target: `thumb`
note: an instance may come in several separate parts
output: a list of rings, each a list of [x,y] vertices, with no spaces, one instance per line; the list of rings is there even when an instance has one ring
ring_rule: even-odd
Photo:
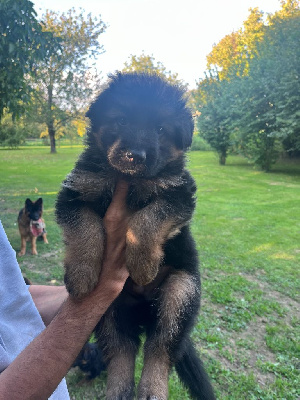
[[[117,182],[113,196],[111,203],[114,207],[124,207],[124,206],[126,203],[126,198],[128,191],[128,182],[124,181],[125,180],[121,180]]]

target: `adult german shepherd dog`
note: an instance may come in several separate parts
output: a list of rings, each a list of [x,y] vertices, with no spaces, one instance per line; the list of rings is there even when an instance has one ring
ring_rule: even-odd
[[[26,242],[29,241],[31,242],[31,252],[33,255],[37,255],[36,242],[38,237],[41,237],[43,239],[44,243],[48,244],[47,236],[45,228],[45,223],[42,217],[43,211],[43,202],[42,197],[35,201],[31,201],[28,197],[25,201],[24,208],[21,209],[18,216],[18,225],[21,238],[21,247],[20,251],[18,255],[21,256],[25,255],[26,251]]]
[[[189,227],[195,205],[195,182],[185,167],[185,153],[192,141],[193,121],[191,113],[187,107],[184,91],[155,75],[132,73],[116,73],[89,109],[87,116],[91,122],[86,148],[79,158],[74,168],[64,181],[57,199],[56,208],[57,221],[62,228],[66,245],[65,264],[65,284],[71,295],[79,298],[90,292],[97,283],[103,255],[104,241],[104,231],[102,219],[111,201],[116,183],[120,178],[129,181],[127,205],[132,212],[127,232],[126,261],[130,275],[122,292],[107,311],[96,328],[96,335],[107,366],[107,400],[130,400],[134,398],[134,366],[142,332],[146,335],[144,347],[144,365],[136,396],[140,400],[165,400],[168,396],[168,376],[173,365],[194,399],[208,400],[215,399],[211,385],[189,336],[196,319],[200,303],[200,279],[196,249]]]

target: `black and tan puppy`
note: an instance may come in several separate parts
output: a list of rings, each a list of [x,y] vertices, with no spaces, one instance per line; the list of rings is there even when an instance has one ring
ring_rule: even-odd
[[[29,241],[31,242],[31,252],[33,255],[37,255],[36,243],[37,237],[42,237],[44,243],[48,244],[47,236],[45,228],[45,224],[42,217],[43,211],[43,202],[42,198],[40,198],[34,202],[27,198],[25,202],[25,206],[20,211],[18,217],[18,225],[21,238],[21,247],[20,251],[18,255],[21,256],[25,255],[26,251],[26,242]]]
[[[140,343],[140,334],[147,333],[144,348],[144,366],[136,397],[141,400],[166,400],[168,395],[168,374],[174,365],[183,383],[189,388],[193,399],[214,399],[213,392],[205,372],[189,337],[199,309],[200,299],[200,279],[195,245],[190,233],[189,225],[195,206],[195,182],[185,168],[185,152],[192,142],[193,124],[191,113],[187,107],[183,91],[158,77],[142,74],[125,74],[117,73],[91,106],[87,114],[91,122],[91,128],[88,134],[87,147],[62,185],[56,204],[57,219],[62,228],[66,245],[65,266],[65,281],[68,291],[74,296],[79,298],[90,292],[97,283],[103,255],[104,233],[102,219],[111,201],[116,183],[120,178],[128,180],[129,186],[127,205],[132,212],[127,233],[126,261],[130,276],[122,292],[98,324],[96,332],[108,373],[106,399],[111,400],[129,400],[134,398],[134,373],[135,359]]]

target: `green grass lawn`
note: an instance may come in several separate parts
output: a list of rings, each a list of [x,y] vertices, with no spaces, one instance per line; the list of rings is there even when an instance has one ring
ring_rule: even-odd
[[[300,347],[299,300],[300,232],[300,165],[295,163],[280,163],[268,174],[255,169],[242,158],[234,156],[228,158],[228,164],[224,167],[219,166],[215,155],[210,152],[192,152],[189,156],[189,167],[197,182],[197,207],[192,226],[201,259],[202,285],[202,309],[196,326],[192,334],[216,389],[218,399],[239,400],[260,400],[279,399],[295,400],[300,397],[299,360]],[[0,217],[13,247],[18,251],[21,245],[16,222],[18,212],[28,196],[33,200],[43,196],[49,245],[38,242],[38,256],[27,255],[18,259],[23,273],[35,283],[61,284],[63,276],[62,264],[63,250],[60,232],[54,220],[54,203],[60,183],[72,167],[81,147],[61,147],[56,155],[51,155],[46,147],[32,148],[28,147],[17,150],[0,150]],[[72,398],[80,400],[104,398],[105,374],[91,382],[85,382],[80,372],[73,370],[68,375],[68,382]],[[190,399],[185,390],[181,387],[175,374],[171,374],[169,400]],[[138,363],[138,375],[142,365],[141,358]]]

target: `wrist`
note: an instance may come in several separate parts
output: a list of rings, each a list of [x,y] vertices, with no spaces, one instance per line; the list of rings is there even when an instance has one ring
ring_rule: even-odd
[[[105,282],[100,282],[97,286],[91,293],[84,297],[80,299],[74,298],[73,296],[69,295],[65,303],[66,314],[68,319],[72,319],[76,324],[76,320],[82,321],[85,320],[94,320],[96,324],[107,310],[114,300],[118,297],[122,290],[125,282],[110,282],[106,280]]]

